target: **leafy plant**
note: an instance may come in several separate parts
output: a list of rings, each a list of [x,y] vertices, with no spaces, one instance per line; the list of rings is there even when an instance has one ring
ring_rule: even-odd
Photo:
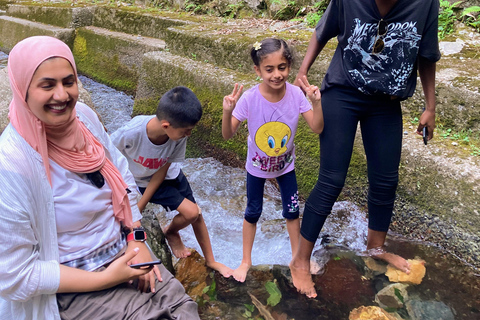
[[[252,315],[255,310],[255,306],[251,304],[244,304],[244,305],[246,309],[242,315],[245,318],[249,320],[253,320]]]
[[[465,24],[474,28],[478,30],[480,27],[480,20],[478,20],[478,17],[480,13],[480,6],[470,6],[472,7],[465,8],[462,13],[461,12],[460,18]]]
[[[217,299],[216,284],[215,280],[212,276],[212,283],[208,286],[203,289],[202,293],[207,295],[209,297],[210,301],[213,301]]]
[[[276,283],[271,281],[267,281],[269,282],[266,282],[265,287],[268,293],[269,293],[269,297],[267,300],[267,305],[269,305],[273,307],[277,305],[280,301],[282,297],[282,295]]]
[[[305,18],[305,21],[309,27],[315,27],[325,11],[328,5],[329,1],[321,0],[323,1],[319,1],[314,4],[312,10],[308,13],[307,14]]]
[[[458,5],[463,1],[458,1],[452,4],[448,1],[444,0],[440,0],[440,11],[438,21],[438,34],[440,39],[443,39],[447,35],[453,32],[454,28],[454,22],[458,19],[455,13],[458,9]]]
[[[401,293],[399,289],[398,288],[394,288],[394,292],[395,296],[399,299],[402,304],[404,303],[404,298]]]

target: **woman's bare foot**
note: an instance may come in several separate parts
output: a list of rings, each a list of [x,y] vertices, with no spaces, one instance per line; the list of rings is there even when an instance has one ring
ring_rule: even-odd
[[[310,263],[305,264],[299,263],[294,260],[292,260],[289,265],[292,277],[293,283],[298,292],[305,295],[309,298],[315,298],[317,295],[312,278],[310,271]]]
[[[228,267],[223,264],[216,261],[212,261],[214,262],[206,262],[206,264],[208,267],[217,271],[223,276],[226,278],[228,278],[233,275],[234,270]]]
[[[164,231],[165,237],[175,257],[179,258],[183,258],[187,257],[191,255],[191,250],[185,247],[178,232],[170,232],[167,227]]]
[[[244,282],[246,278],[246,276],[251,265],[251,264],[244,263],[242,262],[238,268],[234,270],[232,276],[233,274],[234,279],[240,282]]]
[[[391,265],[397,269],[408,274],[410,273],[410,268],[411,268],[410,264],[407,260],[400,256],[386,251],[382,248],[373,248],[375,249],[371,249],[367,250],[368,255],[374,258],[382,260]]]

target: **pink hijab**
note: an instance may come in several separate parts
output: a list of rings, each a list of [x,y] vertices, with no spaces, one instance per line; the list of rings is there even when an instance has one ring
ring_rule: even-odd
[[[71,51],[67,45],[56,38],[45,36],[35,36],[23,40],[16,44],[9,54],[8,65],[8,71],[13,97],[9,107],[9,118],[11,123],[17,131],[42,157],[48,179],[51,185],[49,158],[67,170],[80,173],[88,173],[100,170],[112,190],[112,202],[115,218],[127,226],[132,226],[132,214],[130,204],[126,190],[128,186],[124,181],[119,171],[105,155],[104,147],[93,135],[77,117],[75,108],[68,122],[58,126],[48,126],[37,118],[31,111],[26,101],[26,95],[34,73],[41,63],[52,57],[60,57],[69,61],[77,78],[75,62]]]

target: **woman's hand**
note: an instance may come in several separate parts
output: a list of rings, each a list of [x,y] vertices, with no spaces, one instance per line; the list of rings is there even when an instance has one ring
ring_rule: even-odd
[[[232,113],[239,98],[241,94],[243,89],[243,84],[239,87],[238,83],[236,83],[232,92],[230,95],[224,97],[223,102],[223,110]]]
[[[149,272],[138,277],[138,290],[143,292],[147,292],[150,287],[151,292],[155,292],[155,276],[159,281],[163,281],[162,280],[160,271],[156,265],[152,268],[148,268]],[[145,243],[136,241],[130,241],[127,245],[127,252],[133,251],[137,247],[139,250],[138,254],[128,261],[128,265],[139,263],[148,262],[152,261],[152,257],[150,251]]]
[[[426,139],[430,140],[433,138],[433,134],[435,127],[435,111],[431,111],[427,109],[423,112],[423,113],[420,118],[418,127],[417,128],[417,134],[422,135],[422,129],[427,126],[428,132],[428,138]]]
[[[305,79],[307,75],[304,73],[299,71],[295,80],[293,83],[295,85],[301,88],[304,93],[306,94],[305,88],[304,88],[302,79]],[[308,84],[308,81],[307,82]]]

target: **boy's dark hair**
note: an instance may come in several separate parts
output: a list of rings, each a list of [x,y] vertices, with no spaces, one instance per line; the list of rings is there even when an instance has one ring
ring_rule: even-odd
[[[290,67],[293,63],[293,55],[292,51],[287,44],[283,39],[268,38],[263,40],[259,44],[255,43],[251,50],[251,57],[255,65],[259,67],[262,60],[266,55],[270,54],[279,50],[283,49],[283,57],[285,57]]]
[[[161,98],[157,107],[156,116],[159,120],[167,120],[174,128],[183,128],[196,125],[202,116],[202,105],[194,93],[188,87],[178,86],[165,93]]]

